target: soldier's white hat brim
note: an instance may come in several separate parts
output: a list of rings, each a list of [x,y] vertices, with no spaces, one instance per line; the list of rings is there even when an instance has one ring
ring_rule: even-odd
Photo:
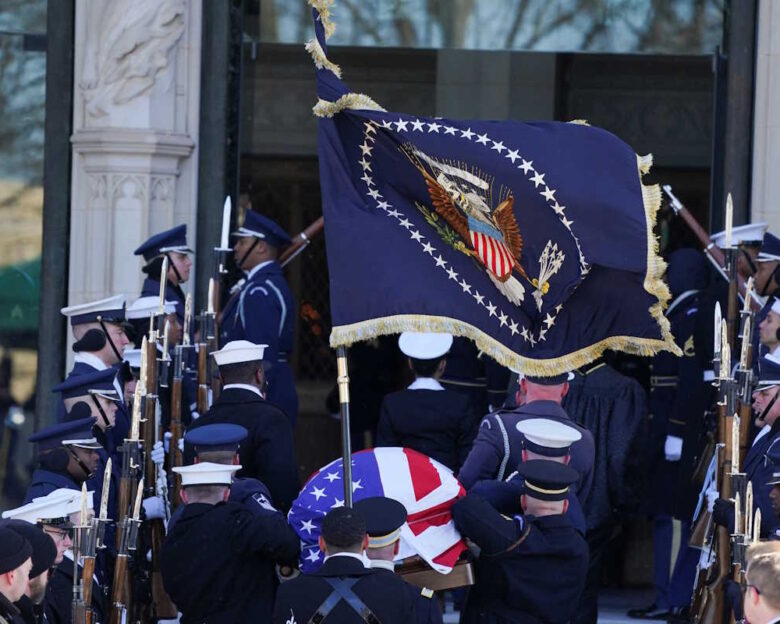
[[[398,342],[400,350],[407,356],[414,359],[425,360],[434,359],[442,357],[449,351],[453,343],[453,336],[447,333],[425,332],[403,332],[400,336]]]
[[[62,443],[63,446],[71,446],[84,449],[93,450],[97,450],[102,448],[102,444],[98,443],[97,439],[93,437],[94,438],[82,439],[63,440]]]
[[[780,472],[774,472],[772,476],[766,483],[768,485],[776,485],[780,484]]]
[[[755,261],[760,263],[763,262],[767,262],[780,261],[780,256],[771,254],[768,254],[761,252],[757,257]]]
[[[2,519],[19,519],[34,524],[40,521],[44,522],[48,520],[67,518],[69,514],[68,509],[71,495],[67,492],[60,490],[55,490],[46,496],[37,498],[27,504],[17,508],[8,510],[2,513]],[[76,490],[71,491],[77,494],[81,494]]]
[[[780,299],[774,296],[770,310],[776,314],[780,315]]]
[[[131,368],[140,369],[141,365],[142,353],[142,349],[125,349],[123,356],[123,360],[129,364]]]
[[[521,433],[531,442],[541,447],[555,449],[568,448],[573,443],[582,439],[582,434],[577,429],[555,420],[542,418],[520,420],[516,425],[517,430]]]
[[[254,237],[263,239],[266,238],[266,234],[262,232],[252,230],[244,227],[240,227],[239,229],[231,233],[232,236],[237,237]]]
[[[68,515],[81,511],[81,490],[77,490],[66,488],[60,488],[55,490],[45,497],[38,497],[33,499],[33,502],[44,500],[50,496],[55,495],[66,497],[65,507]],[[86,506],[88,510],[94,509],[94,491],[86,491]]]
[[[732,228],[731,235],[731,245],[734,246],[742,243],[751,242],[756,242],[760,244],[768,227],[768,223],[764,222],[759,222],[739,226]],[[725,230],[711,235],[711,239],[719,248],[724,248],[726,244],[725,237],[726,234]]]
[[[256,344],[243,340],[236,340],[228,343],[221,349],[212,353],[218,366],[254,361],[262,361],[265,349],[268,346],[264,344]]]
[[[178,467],[174,467],[173,471],[181,475],[182,481],[182,487],[201,485],[231,485],[234,473],[243,467],[240,465],[232,465],[218,464],[210,462],[202,462],[193,465]]]
[[[160,254],[164,254],[170,252],[174,252],[186,254],[192,254],[195,252],[187,246],[170,246],[168,247],[161,247],[159,250]]]
[[[147,296],[141,297],[134,301],[126,310],[126,317],[128,320],[141,319],[149,319],[151,314],[156,314],[159,309],[159,296]],[[175,314],[176,307],[174,302],[165,300],[163,308],[164,315]]]
[[[91,302],[64,307],[60,311],[64,316],[69,317],[82,315],[95,311],[110,310],[119,309],[123,307],[125,303],[125,295],[117,295],[111,297]]]
[[[97,396],[113,401],[117,402],[121,400],[119,395],[116,390],[90,389],[87,394]]]

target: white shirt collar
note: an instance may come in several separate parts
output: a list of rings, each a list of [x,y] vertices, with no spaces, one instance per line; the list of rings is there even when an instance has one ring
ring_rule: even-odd
[[[394,572],[395,566],[395,562],[381,559],[369,559],[370,565],[368,566],[372,568],[385,569]]]
[[[77,352],[74,356],[74,362],[78,362],[87,364],[97,370],[105,370],[109,367],[99,358],[93,354],[89,352]]]
[[[258,395],[259,397],[264,398],[260,390],[256,387],[249,384],[245,384],[238,383],[234,384],[228,384],[223,387],[223,390],[232,389],[241,389],[250,391]]]
[[[326,561],[332,558],[341,557],[350,557],[356,559],[361,562],[364,567],[370,567],[368,564],[368,560],[363,553],[357,554],[359,553],[343,552],[339,552],[331,555],[326,556],[323,561]]]
[[[250,280],[254,274],[256,274],[259,270],[273,262],[273,260],[269,260],[260,263],[248,271],[246,273],[246,280]]]
[[[780,357],[780,344],[772,350],[771,355],[775,356],[776,357]]]
[[[423,389],[428,390],[443,391],[444,387],[435,379],[431,377],[418,377],[415,381],[411,383],[408,387],[409,390],[418,390]]]

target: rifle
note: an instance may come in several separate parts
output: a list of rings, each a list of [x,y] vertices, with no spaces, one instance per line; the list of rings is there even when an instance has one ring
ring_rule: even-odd
[[[181,417],[182,387],[183,373],[184,345],[176,345],[174,353],[174,368],[171,392],[170,409],[171,413],[169,430],[171,434],[168,461],[169,474],[173,476],[173,491],[171,497],[171,504],[175,510],[181,503],[181,476],[173,471],[173,467],[180,467],[183,463],[182,453],[179,449],[179,441],[182,437],[183,431]],[[189,304],[189,297],[187,303]]]
[[[109,624],[125,624],[131,605],[131,594],[128,570],[129,559],[131,551],[135,551],[137,547],[138,530],[140,522],[140,510],[143,493],[143,479],[138,485],[133,512],[121,521],[118,532],[119,540],[118,554],[115,562]]]
[[[306,247],[311,243],[311,239],[319,234],[324,229],[324,217],[320,217],[304,230],[295,236],[292,241],[279,256],[278,261],[282,268],[286,266],[296,257],[305,250]]]
[[[672,187],[667,184],[662,187],[670,200],[670,205],[676,215],[682,218],[703,246],[705,254],[720,275],[731,284],[732,282],[726,270],[726,257],[723,252],[712,240],[709,235],[700,225],[689,211],[672,192]],[[763,307],[763,302],[759,296],[754,290],[746,294],[746,285],[742,277],[736,275],[736,288],[743,300],[748,299],[752,310],[758,311]]]
[[[216,399],[214,392],[214,374],[212,370],[210,354],[215,348],[217,343],[216,330],[216,316],[214,310],[214,279],[210,278],[209,283],[207,309],[200,314],[200,334],[198,348],[198,390],[197,407],[200,414],[204,414],[210,406],[209,395],[209,389],[212,388],[212,397]]]
[[[144,402],[144,441],[145,459],[144,482],[148,484],[146,496],[161,495],[167,510],[167,485],[158,478],[157,467],[151,457],[152,449],[161,438],[157,420],[158,412],[157,379],[157,332],[152,321],[150,328],[149,340],[144,339],[142,346],[142,355],[147,361],[146,369],[147,377],[140,382],[144,387],[148,381],[153,385],[147,389]],[[154,611],[158,618],[166,619],[175,618],[178,612],[163,587],[160,565],[160,553],[165,535],[165,526],[162,519],[156,518],[148,522],[151,550],[151,586]],[[161,307],[159,315],[164,315],[164,292],[161,288]],[[166,357],[167,344],[164,343],[162,359]],[[165,342],[167,342],[168,327],[166,323]]]
[[[94,620],[94,611],[91,607],[92,595],[93,577],[95,566],[95,555],[98,523],[96,519],[89,520],[87,514],[87,497],[86,484],[82,484],[80,522],[75,528],[72,548],[74,569],[73,584],[72,621],[75,624],[91,624]],[[79,561],[82,565],[82,571],[81,578],[79,578]]]
[[[142,395],[143,389],[139,379],[134,393],[130,431],[122,446],[122,468],[119,487],[117,513],[117,525],[125,520],[130,514],[130,505],[137,493],[140,464],[140,426]],[[142,358],[141,367],[141,379],[145,377],[146,358]],[[120,550],[121,532],[117,530],[116,539],[116,549]]]

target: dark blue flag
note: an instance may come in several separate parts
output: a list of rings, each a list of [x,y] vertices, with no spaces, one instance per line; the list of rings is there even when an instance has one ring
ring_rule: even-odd
[[[313,0],[316,38],[307,45],[317,67],[320,168],[333,321],[332,346],[346,345],[378,335],[406,331],[443,331],[473,339],[481,350],[502,364],[536,375],[552,375],[584,365],[609,348],[647,356],[663,349],[678,352],[662,312],[670,294],[662,279],[665,264],[657,255],[653,224],[660,202],[660,188],[642,185],[641,176],[649,170],[651,157],[639,158],[632,149],[609,132],[580,123],[451,120],[387,112],[367,96],[350,92],[340,78],[340,70],[327,57],[325,32],[332,29],[325,0]]]

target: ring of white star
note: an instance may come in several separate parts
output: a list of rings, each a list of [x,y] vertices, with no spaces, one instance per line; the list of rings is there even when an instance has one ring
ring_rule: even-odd
[[[373,180],[370,161],[366,157],[372,158],[373,145],[378,124],[368,120],[364,125],[363,143],[358,147],[361,151],[361,158],[358,162],[363,171],[362,179],[366,186],[366,193],[375,203],[377,208],[383,210],[389,217],[393,218],[410,233],[410,237],[419,244],[423,252],[431,256],[442,270],[461,287],[464,293],[469,293],[479,305],[486,309],[490,317],[494,317],[501,327],[507,327],[513,336],[518,334],[532,346],[546,340],[546,334],[553,325],[562,308],[560,304],[554,308],[555,315],[548,313],[543,321],[544,326],[535,334],[508,316],[489,300],[475,289],[451,267],[447,268],[448,262],[439,254],[433,255],[436,250],[419,231],[413,228],[413,223],[384,199]],[[433,132],[457,137],[456,133],[460,131],[460,138],[470,140],[476,136],[475,143],[483,145],[501,154],[506,149],[505,157],[511,160],[513,165],[517,159],[522,162],[518,166],[537,188],[544,184],[544,191],[540,192],[574,240],[579,253],[581,276],[586,275],[589,269],[582,253],[578,239],[571,229],[572,222],[565,217],[565,208],[554,198],[556,191],[544,183],[544,175],[534,170],[532,161],[525,160],[516,150],[510,150],[501,143],[491,140],[488,135],[472,132],[470,128],[462,130],[436,122],[423,122],[418,119],[400,119],[394,122],[384,120],[381,125],[386,129],[400,132],[402,129],[409,133],[419,132],[428,133]]]

